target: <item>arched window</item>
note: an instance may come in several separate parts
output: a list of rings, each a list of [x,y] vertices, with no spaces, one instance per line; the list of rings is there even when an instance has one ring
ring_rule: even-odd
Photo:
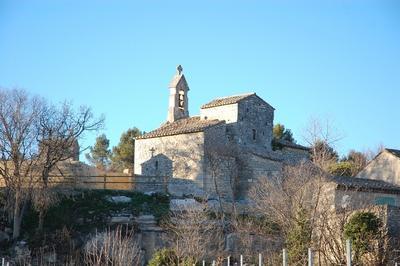
[[[252,129],[252,132],[253,140],[256,140],[256,132],[257,134],[256,129]]]
[[[178,104],[179,108],[184,108],[185,104],[185,102],[184,104],[185,98],[184,92],[185,91],[181,90],[179,92],[179,102]]]

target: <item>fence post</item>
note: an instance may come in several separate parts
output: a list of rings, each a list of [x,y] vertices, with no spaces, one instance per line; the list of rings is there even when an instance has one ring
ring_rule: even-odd
[[[2,258],[2,266],[5,266],[5,258]]]
[[[283,249],[283,266],[288,266],[288,257],[287,250],[285,249]]]
[[[215,260],[212,261],[212,266],[215,266]]]
[[[228,256],[227,259],[227,266],[230,266],[230,256]]]
[[[352,265],[352,256],[351,243],[350,239],[347,239],[346,242],[346,256],[347,264],[345,265],[350,266]]]
[[[313,252],[311,248],[308,248],[308,266],[312,266],[314,265],[313,260]]]
[[[205,261],[203,259],[202,264],[202,266],[205,266]]]
[[[243,255],[240,255],[240,266],[243,266]]]
[[[259,253],[259,266],[262,266],[262,255],[263,254]]]
[[[104,176],[104,183],[103,188],[105,191],[106,187],[107,177],[105,173]]]

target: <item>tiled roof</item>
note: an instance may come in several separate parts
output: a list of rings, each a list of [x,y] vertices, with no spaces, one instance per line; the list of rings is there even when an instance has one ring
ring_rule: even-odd
[[[287,141],[283,140],[279,140],[279,144],[283,145],[282,146],[291,148],[295,149],[299,149],[309,151],[310,149],[310,148],[294,143]]]
[[[214,99],[214,100],[208,103],[203,105],[201,108],[202,109],[210,108],[220,106],[238,103],[239,102],[242,100],[246,99],[248,97],[253,95],[257,95],[254,93],[246,93],[248,94],[237,95],[226,97]]]
[[[338,188],[355,190],[366,191],[376,191],[396,194],[400,194],[400,187],[390,183],[380,180],[368,179],[364,178],[348,177],[334,176],[329,179],[334,182],[338,185]]]
[[[392,149],[384,149],[393,155],[400,158],[400,150]]]
[[[201,132],[208,128],[219,124],[224,123],[224,121],[218,120],[209,120],[201,119],[197,115],[196,117],[184,118],[171,123],[167,123],[163,125],[159,128],[145,134],[136,139],[143,139],[152,138],[182,134],[190,133]]]

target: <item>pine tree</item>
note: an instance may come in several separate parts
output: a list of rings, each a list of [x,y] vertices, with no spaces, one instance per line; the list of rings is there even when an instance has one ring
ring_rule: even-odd
[[[284,125],[279,123],[275,125],[273,129],[273,136],[276,141],[282,140],[290,142],[295,143],[295,141],[293,137],[293,134],[290,129],[286,129]]]
[[[127,168],[132,169],[134,165],[135,138],[143,134],[138,128],[134,127],[122,133],[119,144],[117,146],[113,147],[111,161],[112,159],[112,169],[121,171]]]
[[[111,152],[109,148],[109,138],[108,140],[106,136],[107,135],[103,134],[96,138],[96,142],[94,146],[90,148],[90,153],[86,154],[86,157],[90,163],[94,165],[98,168],[102,170],[106,170],[109,169]]]

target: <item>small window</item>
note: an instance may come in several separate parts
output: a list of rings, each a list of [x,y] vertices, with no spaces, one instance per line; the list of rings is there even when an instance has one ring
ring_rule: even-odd
[[[396,206],[395,201],[396,200],[392,197],[386,197],[382,196],[384,197],[376,197],[375,200],[375,204],[378,205],[387,205]]]
[[[182,89],[179,93],[179,106],[180,108],[184,108],[184,92]]]
[[[158,170],[159,164],[157,160],[155,163],[155,169]]]
[[[256,140],[256,130],[254,129],[252,129],[252,132],[253,140]]]

